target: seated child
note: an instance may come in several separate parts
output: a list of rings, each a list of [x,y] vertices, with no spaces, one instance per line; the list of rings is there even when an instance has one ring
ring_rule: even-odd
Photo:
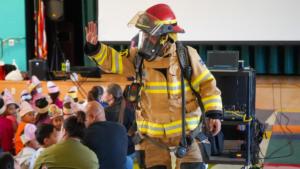
[[[38,158],[41,153],[42,152],[47,148],[54,144],[56,144],[57,140],[57,132],[53,125],[51,124],[41,124],[41,125],[37,127],[37,130],[35,134],[36,138],[38,142],[41,146],[32,157],[30,162],[30,166],[29,169],[33,169],[37,158]]]
[[[26,124],[24,129],[24,133],[21,137],[22,142],[25,146],[17,155],[15,158],[19,166],[23,169],[28,169],[30,164],[30,161],[32,157],[35,153],[36,151],[39,147],[39,145],[36,139],[35,134],[37,128],[36,127],[34,124],[33,124],[30,123]]]

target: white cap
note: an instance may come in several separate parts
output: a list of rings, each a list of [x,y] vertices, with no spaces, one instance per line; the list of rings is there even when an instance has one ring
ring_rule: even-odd
[[[22,81],[23,79],[22,75],[20,71],[20,70],[17,69],[17,70],[12,71],[7,74],[5,78],[5,80],[18,81]]]
[[[25,144],[30,141],[33,140],[35,140],[36,139],[35,134],[35,133],[37,129],[35,125],[30,123],[27,123],[24,128],[24,133],[25,134],[21,135],[21,140],[23,144]]]
[[[47,88],[49,93],[55,93],[59,92],[59,88],[56,86],[54,82],[50,81],[48,81],[47,84]]]
[[[39,79],[34,75],[33,75],[31,79],[30,84],[28,88],[29,92],[31,92],[35,87],[41,83]]]
[[[77,98],[78,88],[76,86],[72,86],[69,90],[67,94],[68,95],[72,97],[73,99]]]
[[[10,91],[6,88],[4,90],[3,100],[4,99],[6,105],[13,104],[15,104],[17,107],[18,105],[15,101],[13,96]]]
[[[26,101],[22,101],[20,105],[20,113],[19,111],[20,117],[22,117],[28,113],[30,112],[34,112],[34,110],[31,105],[27,102]]]

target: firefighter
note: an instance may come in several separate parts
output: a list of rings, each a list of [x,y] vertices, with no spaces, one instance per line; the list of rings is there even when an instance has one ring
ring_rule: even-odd
[[[97,25],[91,21],[86,28],[86,39],[85,52],[104,72],[120,74],[127,76],[136,76],[136,72],[137,56],[143,58],[143,64],[139,72],[141,76],[143,86],[139,103],[139,108],[136,112],[137,131],[146,138],[141,142],[140,147],[144,152],[144,158],[145,168],[158,169],[171,169],[171,160],[170,151],[160,146],[176,147],[182,141],[181,112],[182,102],[181,87],[181,71],[176,51],[177,33],[184,33],[184,31],[177,23],[176,17],[170,7],[165,4],[157,4],[147,9],[146,11],[137,13],[129,23],[140,29],[140,32],[132,39],[130,49],[118,52],[113,48],[98,41]],[[186,124],[186,133],[188,134],[196,128],[200,120],[201,110],[197,104],[195,95],[190,91],[192,86],[201,96],[201,100],[204,106],[205,114],[207,121],[207,127],[212,135],[216,135],[221,130],[221,124],[220,120],[222,111],[222,103],[219,90],[216,86],[216,81],[201,59],[196,50],[191,47],[187,47],[188,55],[192,69],[191,86],[185,85],[186,100],[185,104],[186,108],[185,120]],[[194,169],[205,168],[203,164],[199,147],[196,142],[192,142],[188,149],[187,154],[182,158],[177,158],[176,164],[176,168],[187,169]]]

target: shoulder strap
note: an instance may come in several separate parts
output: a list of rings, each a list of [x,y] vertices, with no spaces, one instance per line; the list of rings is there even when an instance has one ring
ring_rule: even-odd
[[[180,67],[182,70],[184,78],[188,81],[188,83],[193,93],[196,97],[197,102],[202,111],[201,118],[197,127],[192,131],[191,132],[190,137],[194,138],[198,135],[201,128],[201,123],[204,121],[205,121],[205,111],[201,98],[200,94],[193,88],[191,81],[192,72],[192,68],[190,62],[189,56],[188,55],[187,48],[179,41],[176,42],[176,47],[178,58],[180,65]],[[202,124],[205,128],[205,123]]]
[[[198,105],[199,105],[203,113],[204,113],[204,108],[203,103],[202,103],[200,94],[194,89],[191,83],[192,69],[190,62],[190,61],[186,47],[183,46],[182,42],[178,41],[176,43],[176,47],[178,58],[180,65],[180,66],[183,71],[183,75],[186,80],[187,80],[190,87],[194,95],[196,96]]]

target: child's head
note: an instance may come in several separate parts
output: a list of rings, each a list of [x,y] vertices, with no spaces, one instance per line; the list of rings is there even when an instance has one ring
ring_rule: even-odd
[[[19,113],[22,121],[26,123],[34,123],[35,121],[35,114],[33,109],[29,103],[25,101],[24,100],[21,104],[20,108],[20,112]]]
[[[57,132],[52,124],[43,124],[39,125],[35,134],[37,140],[40,145],[46,148],[52,145],[57,143]]]
[[[45,96],[42,96],[42,97],[36,100],[35,103],[36,109],[38,114],[43,114],[48,113],[49,106],[49,102]]]
[[[37,94],[42,93],[42,88],[40,80],[35,76],[33,75],[31,78],[30,83],[28,87],[28,90],[32,96],[36,95]]]
[[[52,124],[58,132],[59,131],[60,131],[62,127],[64,121],[63,116],[58,116],[60,117],[56,117],[52,119]]]
[[[47,87],[49,95],[51,98],[53,102],[54,103],[58,98],[60,94],[59,88],[60,87],[56,86],[56,84],[51,81],[48,81],[47,83]]]
[[[3,98],[5,102],[6,106],[6,114],[13,115],[15,115],[19,106],[18,105],[15,101],[13,96],[11,92],[6,88],[5,90],[4,88],[3,94]]]
[[[27,90],[23,90],[21,93],[21,101],[25,101],[30,102],[32,100],[32,96],[30,94]]]
[[[35,134],[35,133],[37,129],[35,125],[28,123],[27,123],[24,128],[24,132],[22,136],[21,134],[21,140],[24,145],[28,147],[30,147],[34,149],[38,149],[39,147],[39,145],[36,139]]]
[[[15,113],[16,113],[18,108],[17,105],[12,103],[13,104],[8,104],[6,107],[6,113],[10,115],[15,115]]]
[[[53,124],[55,128],[57,131],[60,131],[62,127],[63,122],[64,118],[63,120],[63,114],[61,109],[59,108],[54,104],[53,104],[49,106],[49,111],[52,122],[52,126]]]
[[[7,152],[3,152],[5,153],[0,153],[0,168],[3,169],[14,169],[14,160],[13,156],[9,153]]]
[[[68,95],[72,98],[74,102],[78,102],[78,95],[77,97],[78,92],[78,88],[75,86],[74,86],[70,88],[67,94]]]
[[[67,95],[64,97],[63,108],[63,118],[66,119],[71,116],[75,115],[74,110],[72,108],[72,104],[74,104],[74,101],[71,96]]]

